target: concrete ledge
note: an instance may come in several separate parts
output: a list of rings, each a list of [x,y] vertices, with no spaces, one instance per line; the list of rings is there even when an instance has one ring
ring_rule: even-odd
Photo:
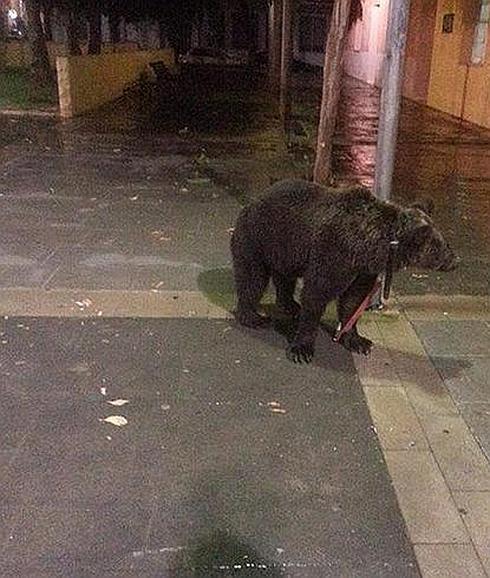
[[[45,110],[29,109],[0,109],[0,116],[26,117],[54,118],[59,114],[56,108],[52,109]]]
[[[456,319],[475,319],[490,320],[490,296],[450,295],[437,295],[431,294],[428,295],[397,296],[397,302],[410,320],[438,320],[447,318]]]
[[[96,291],[74,290],[45,290],[25,288],[0,290],[0,316],[73,317],[129,317],[152,318],[210,318],[223,319],[232,317],[228,311],[212,304],[200,292],[186,291],[126,291],[100,290]]]

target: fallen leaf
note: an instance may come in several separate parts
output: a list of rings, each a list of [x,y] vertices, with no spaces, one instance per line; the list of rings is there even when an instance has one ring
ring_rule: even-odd
[[[101,420],[103,421],[119,427],[127,425],[128,421],[124,416],[116,415],[112,415],[114,416],[109,416]]]
[[[109,400],[106,402],[114,406],[121,406],[126,404],[129,403],[129,400],[123,399],[118,399],[114,400]]]

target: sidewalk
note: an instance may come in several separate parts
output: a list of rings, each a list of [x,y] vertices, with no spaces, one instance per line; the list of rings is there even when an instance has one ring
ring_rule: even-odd
[[[490,298],[434,297],[427,298],[400,297],[398,303],[404,312],[391,312],[391,319],[365,321],[365,329],[379,345],[368,360],[355,358],[356,366],[379,437],[415,553],[423,576],[484,576],[490,573],[489,521],[490,507],[490,473],[489,456],[490,406],[487,393],[488,379],[485,369],[490,362]]]
[[[489,402],[486,390],[490,340],[484,266],[490,251],[484,229],[473,226],[487,215],[485,167],[473,181],[465,163],[454,165],[446,178],[456,199],[462,185],[482,193],[463,205],[467,219],[452,231],[456,248],[470,264],[451,280],[454,296],[439,279],[407,276],[398,281],[396,302],[388,313],[367,316],[363,323],[376,342],[370,359],[353,358],[323,337],[315,363],[308,367],[292,367],[284,358],[285,336],[273,331],[255,332],[238,329],[229,318],[233,294],[228,244],[230,231],[241,204],[261,190],[269,179],[300,170],[276,144],[280,140],[272,118],[255,113],[248,118],[253,127],[247,134],[192,132],[174,135],[112,125],[107,118],[63,127],[46,120],[9,122],[0,175],[0,313],[3,317],[0,380],[3,399],[0,467],[2,478],[2,557],[5,576],[83,575],[152,576],[273,575],[300,576],[418,576],[456,576],[490,576]],[[423,147],[425,164],[434,166],[442,151],[453,150],[464,136],[467,158],[480,158],[486,136],[465,127],[464,134],[434,120],[421,142],[404,137],[412,153],[403,157],[407,174],[413,175]],[[348,150],[372,150],[372,133],[367,130]],[[436,200],[445,224],[452,214],[441,198]],[[408,107],[405,118],[415,124],[422,111]],[[120,426],[99,420],[122,415],[128,423]],[[436,130],[446,135],[436,146],[430,143]],[[439,186],[420,177],[426,191]],[[442,180],[445,163],[439,163],[436,175]]]

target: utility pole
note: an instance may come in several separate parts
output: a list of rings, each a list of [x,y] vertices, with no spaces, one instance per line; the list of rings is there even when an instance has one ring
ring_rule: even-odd
[[[390,200],[396,148],[402,92],[405,50],[408,28],[410,0],[390,0],[384,62],[383,67],[382,85],[376,156],[374,188],[375,195],[381,200],[386,201]],[[370,307],[374,309],[379,309],[383,308],[382,293],[381,289],[374,297]],[[383,277],[383,286],[385,281]]]
[[[292,24],[293,0],[283,0],[282,23],[282,37],[281,60],[280,89],[280,113],[282,124],[287,134],[288,133],[291,111],[291,72],[292,50]]]
[[[382,200],[390,200],[397,138],[402,91],[405,50],[408,27],[410,0],[390,0],[385,55],[383,70],[378,135],[376,153],[376,162],[374,188],[375,195]]]

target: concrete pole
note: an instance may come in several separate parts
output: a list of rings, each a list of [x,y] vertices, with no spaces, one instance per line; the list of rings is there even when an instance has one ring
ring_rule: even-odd
[[[376,163],[374,187],[375,195],[382,200],[388,200],[391,195],[391,190],[398,129],[403,79],[403,71],[406,42],[408,27],[410,0],[390,0],[382,85],[378,134],[376,154]]]
[[[285,130],[288,131],[291,109],[291,72],[292,50],[292,8],[293,0],[283,0],[282,25],[281,71],[280,80],[280,114],[282,123]]]

